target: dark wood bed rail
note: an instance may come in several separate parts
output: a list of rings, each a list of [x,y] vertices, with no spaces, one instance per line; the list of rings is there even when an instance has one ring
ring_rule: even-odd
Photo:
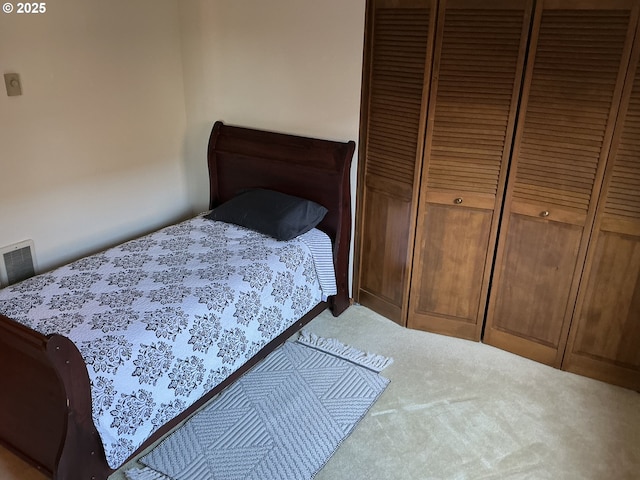
[[[45,474],[54,478],[106,478],[112,471],[106,464],[103,447],[91,417],[91,396],[89,379],[84,360],[75,346],[69,339],[60,335],[45,336],[18,323],[0,313],[0,377],[3,383],[2,388],[11,388],[11,394],[0,395],[0,442],[35,466]]]
[[[103,446],[92,419],[90,382],[85,362],[75,345],[66,337],[59,335],[43,336],[0,313],[0,443],[55,480],[104,480],[115,471],[108,466]],[[329,306],[336,317],[350,305],[348,271],[351,228],[349,170],[355,146],[354,142],[340,143],[226,126],[217,121],[211,133],[208,155],[211,189],[211,206],[216,205],[234,195],[238,190],[258,187],[275,189],[290,194],[309,198],[325,206],[329,212],[319,227],[329,234],[333,242],[338,294],[319,304],[256,355],[230,377],[181,414],[157,430],[130,458],[137,456],[225,388]]]
[[[12,450],[34,464],[46,474],[52,475],[59,452],[60,439],[65,435],[66,396],[64,388],[49,358],[47,348],[48,338],[17,323],[0,313],[0,374],[2,394],[0,396],[0,441]],[[39,392],[38,396],[31,395],[35,389]],[[47,418],[47,423],[40,422],[41,418]],[[10,443],[4,439],[11,439]]]

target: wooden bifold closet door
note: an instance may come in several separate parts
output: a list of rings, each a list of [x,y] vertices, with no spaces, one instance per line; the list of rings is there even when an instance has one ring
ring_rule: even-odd
[[[373,0],[368,3],[361,116],[359,187],[358,197],[359,209],[356,237],[356,262],[358,272],[354,284],[355,299],[359,302],[403,325],[406,321],[409,281],[409,267],[412,263],[415,216],[425,123],[424,117],[430,73],[436,0],[412,0],[399,2],[392,0]]]
[[[617,384],[640,391],[640,67],[640,36],[637,36],[619,118],[605,176],[605,181],[598,209],[569,339],[562,367],[567,370]]]
[[[365,39],[356,228],[354,297],[358,302],[408,327],[484,342],[549,365],[640,390],[640,0],[368,0]]]
[[[487,317],[484,342],[557,367],[561,365],[572,319],[594,218],[619,107],[637,21],[637,2],[629,0],[596,1],[592,0],[539,0],[536,5],[527,70],[520,110]]]
[[[480,339],[515,121],[530,20],[532,2],[528,0],[449,0],[440,2],[428,114],[409,309],[408,326],[474,340]]]

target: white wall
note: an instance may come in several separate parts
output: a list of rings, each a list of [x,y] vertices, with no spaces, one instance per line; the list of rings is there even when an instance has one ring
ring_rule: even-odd
[[[7,98],[3,83],[0,95],[0,247],[31,237],[34,241],[39,265],[42,270],[170,222],[190,212],[183,159],[186,122],[177,1],[173,0],[57,0],[47,2],[47,13],[35,15],[0,14],[0,73],[19,72],[23,86],[23,96]]]
[[[226,123],[338,140],[357,140],[358,134],[365,0],[57,0],[47,3],[48,12],[40,15],[0,14],[0,73],[17,72],[22,76],[24,96],[10,98],[0,91],[0,247],[28,238],[35,240],[37,258],[44,269],[131,237],[207,207],[208,195],[206,148],[211,126],[219,118]],[[355,186],[355,159],[351,179]]]
[[[230,124],[336,140],[358,140],[365,0],[180,0],[182,49],[188,129],[187,150],[188,178],[192,204],[205,208],[203,200],[208,192],[206,170],[202,161],[212,123],[218,119]],[[351,175],[355,184],[355,162]]]

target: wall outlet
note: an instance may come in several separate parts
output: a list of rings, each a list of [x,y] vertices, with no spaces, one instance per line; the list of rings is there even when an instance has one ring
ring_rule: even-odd
[[[22,91],[20,79],[19,74],[15,73],[8,73],[3,75],[4,77],[7,94],[9,96],[18,96],[22,95]]]

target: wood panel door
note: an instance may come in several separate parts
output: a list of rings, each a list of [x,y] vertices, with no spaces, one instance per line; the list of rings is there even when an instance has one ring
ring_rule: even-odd
[[[567,370],[640,391],[640,69],[638,63],[640,56],[640,35],[637,35],[635,46],[619,119],[605,176],[605,182],[596,217],[595,227],[590,243],[584,277],[580,288],[576,310],[562,367]]]
[[[501,228],[484,338],[487,343],[557,367],[561,364],[575,303],[586,251],[620,100],[637,18],[637,2],[630,0],[542,0],[536,4],[527,69]]]
[[[436,0],[373,0],[368,3],[361,119],[360,149],[359,153],[358,200],[354,289],[356,301],[401,324],[406,324],[410,266],[412,261],[416,203],[421,163],[434,32]]]
[[[409,327],[476,340],[480,339],[500,212],[512,141],[531,17],[532,2],[528,0],[447,0],[440,3],[427,127],[408,322]]]

